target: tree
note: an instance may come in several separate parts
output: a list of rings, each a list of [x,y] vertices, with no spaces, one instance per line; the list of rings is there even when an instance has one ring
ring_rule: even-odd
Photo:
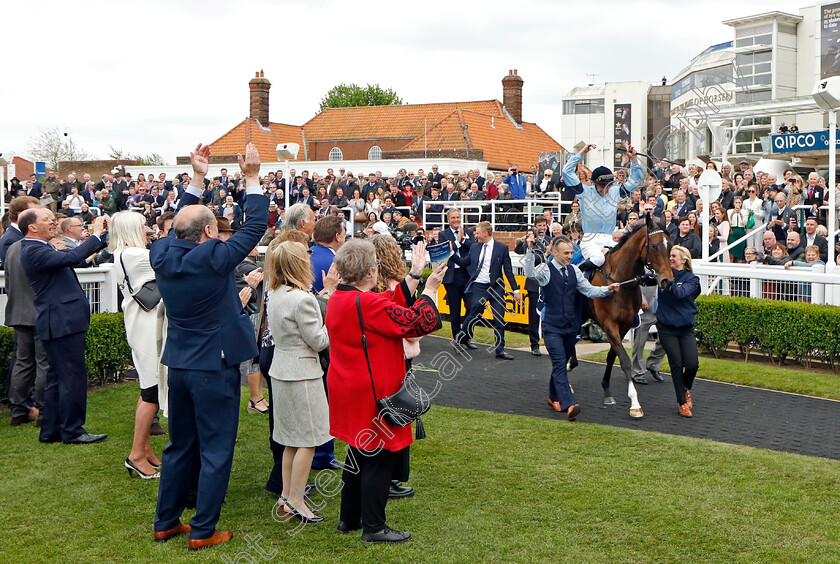
[[[116,160],[134,160],[139,161],[141,165],[152,166],[164,166],[168,164],[162,156],[156,153],[152,153],[147,155],[137,155],[115,148],[111,145],[109,145],[110,150],[108,154],[109,158]]]
[[[343,107],[389,105],[398,105],[403,103],[402,99],[391,89],[383,89],[377,84],[371,85],[369,84],[364,87],[354,84],[347,85],[343,83],[329,90],[320,103],[320,110],[330,107]]]
[[[48,167],[55,169],[60,161],[71,161],[88,159],[89,155],[81,148],[73,142],[72,138],[67,132],[63,133],[57,127],[40,131],[40,134],[28,140],[28,154],[35,161],[44,161]]]

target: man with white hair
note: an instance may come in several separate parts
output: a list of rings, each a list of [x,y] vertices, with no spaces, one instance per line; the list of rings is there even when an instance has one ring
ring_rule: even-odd
[[[806,211],[807,216],[815,217],[819,217],[819,207],[825,202],[825,188],[819,184],[820,176],[815,172],[811,172],[808,177],[808,185],[804,188],[802,204],[810,206]]]
[[[311,237],[314,229],[316,218],[315,212],[307,204],[300,203],[292,205],[287,211],[283,225],[284,228],[293,229],[297,229],[304,232]]]

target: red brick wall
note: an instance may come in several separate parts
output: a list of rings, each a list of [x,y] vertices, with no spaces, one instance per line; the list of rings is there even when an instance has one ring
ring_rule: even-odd
[[[308,155],[308,159],[312,161],[328,161],[330,150],[334,147],[341,149],[344,160],[367,160],[370,148],[375,145],[379,146],[383,153],[390,151],[397,151],[412,140],[407,138],[405,139],[389,139],[367,140],[341,141],[315,141],[307,142]]]

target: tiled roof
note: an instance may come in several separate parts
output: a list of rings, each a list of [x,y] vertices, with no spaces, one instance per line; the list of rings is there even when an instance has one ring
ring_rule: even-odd
[[[329,108],[322,111],[303,125],[307,141],[400,138],[412,139],[423,134],[425,127],[430,128],[457,109],[462,109],[500,117],[504,115],[499,100],[480,101],[445,103]]]
[[[277,144],[292,142],[302,145],[297,160],[304,160],[304,152],[302,142],[302,127],[279,123],[269,123],[267,127],[262,127],[256,119],[247,118],[211,144],[211,155],[219,156],[226,155],[235,155],[243,152],[245,145],[250,141],[256,145],[260,154],[261,162],[275,162],[277,158],[275,150]]]
[[[404,147],[400,151],[419,151],[425,148],[430,151],[447,150],[483,149],[483,160],[488,161],[489,169],[506,170],[512,164],[517,164],[521,167],[538,163],[540,152],[554,152],[564,148],[534,123],[523,122],[520,129],[506,116],[495,116],[477,112],[458,109],[453,111],[428,131],[425,140],[422,133]]]

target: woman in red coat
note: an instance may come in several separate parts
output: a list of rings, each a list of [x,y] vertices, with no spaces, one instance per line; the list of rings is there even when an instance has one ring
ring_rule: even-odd
[[[400,450],[413,442],[411,426],[399,427],[391,425],[379,418],[375,400],[396,393],[405,378],[404,338],[417,337],[433,332],[442,325],[434,300],[446,269],[443,265],[430,276],[423,292],[411,308],[405,307],[404,285],[400,285],[392,292],[376,293],[371,291],[376,285],[378,277],[376,254],[372,243],[355,239],[343,244],[336,254],[334,262],[343,282],[330,298],[325,321],[331,344],[331,361],[327,378],[330,414],[330,434],[348,443],[347,457],[342,475],[341,512],[337,532],[344,533],[363,528],[362,542],[405,542],[411,533],[392,530],[385,523],[385,511],[393,468]],[[357,307],[358,298],[361,311],[371,368],[377,395],[375,399],[367,368]],[[424,264],[415,264],[409,277],[416,282]]]

